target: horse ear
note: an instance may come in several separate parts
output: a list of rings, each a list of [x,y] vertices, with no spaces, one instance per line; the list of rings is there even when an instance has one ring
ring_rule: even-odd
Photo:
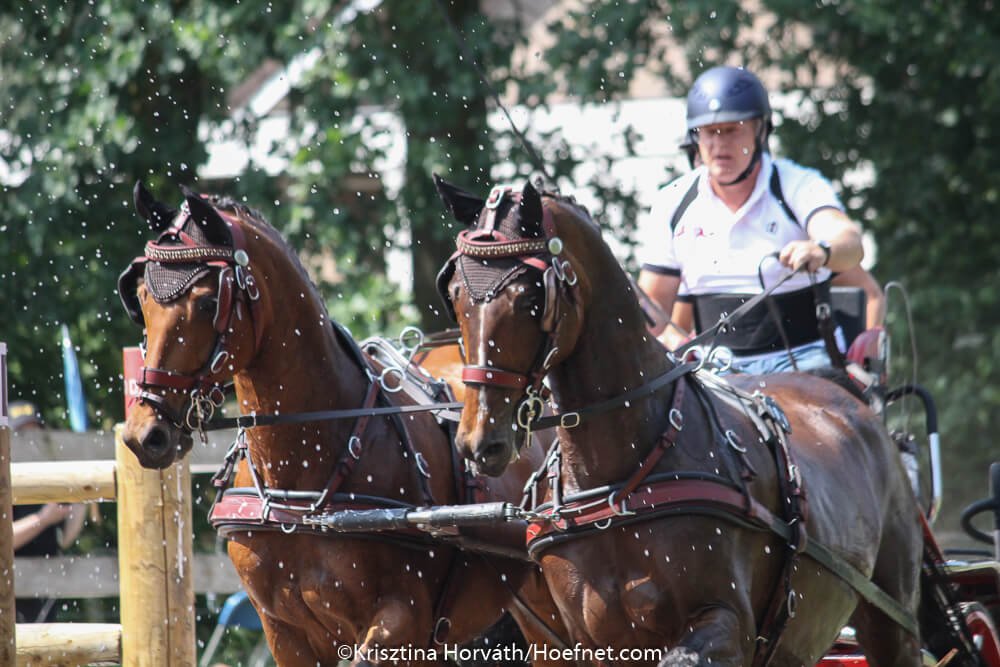
[[[544,231],[541,226],[544,214],[542,206],[541,196],[528,180],[522,191],[519,203],[519,222],[525,237],[539,237],[544,236]]]
[[[481,211],[485,204],[485,200],[446,181],[437,175],[433,173],[434,184],[444,204],[451,213],[455,220],[467,225],[475,223]]]
[[[186,196],[186,200],[192,220],[202,229],[208,242],[214,245],[232,246],[233,242],[232,236],[227,223],[218,213],[214,207],[203,197],[187,188],[181,188]]]
[[[156,232],[164,230],[176,216],[176,210],[171,209],[154,198],[141,181],[137,181],[134,187],[133,194],[134,205],[137,211],[146,221],[152,231]]]

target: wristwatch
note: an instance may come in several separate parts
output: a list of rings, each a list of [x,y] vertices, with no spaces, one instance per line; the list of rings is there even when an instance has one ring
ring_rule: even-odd
[[[815,243],[825,252],[825,258],[821,266],[825,266],[829,263],[831,255],[831,247],[829,242],[825,240],[819,240]]]

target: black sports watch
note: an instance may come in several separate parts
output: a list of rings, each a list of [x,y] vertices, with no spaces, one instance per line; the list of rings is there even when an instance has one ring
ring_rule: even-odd
[[[815,243],[825,252],[825,258],[821,266],[825,266],[829,263],[831,255],[831,247],[829,242],[825,240],[819,240]]]

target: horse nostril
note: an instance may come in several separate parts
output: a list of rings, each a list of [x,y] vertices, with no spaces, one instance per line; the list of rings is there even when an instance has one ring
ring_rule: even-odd
[[[154,427],[147,435],[143,444],[144,448],[154,453],[159,453],[164,451],[169,448],[170,444],[169,437],[165,429],[158,427]]]
[[[485,464],[496,460],[503,457],[505,452],[505,444],[501,442],[495,442],[491,443],[481,450],[477,457],[478,461]]]

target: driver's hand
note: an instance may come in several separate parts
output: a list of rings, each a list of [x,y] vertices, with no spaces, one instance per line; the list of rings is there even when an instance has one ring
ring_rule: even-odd
[[[795,271],[806,265],[808,271],[814,272],[823,266],[827,258],[826,251],[813,240],[796,240],[788,243],[780,252],[778,258],[781,263]]]

